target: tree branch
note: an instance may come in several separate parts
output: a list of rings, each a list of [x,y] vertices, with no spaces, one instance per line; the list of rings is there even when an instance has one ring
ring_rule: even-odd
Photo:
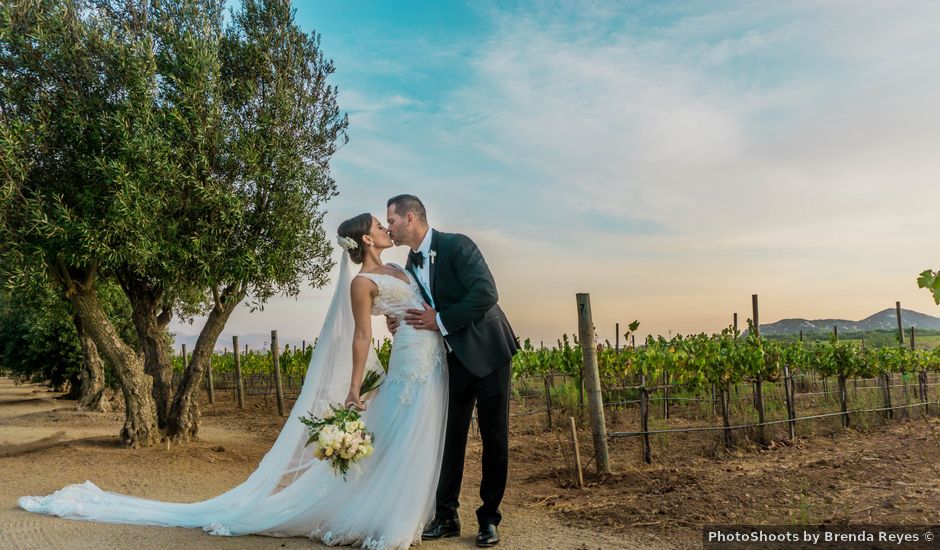
[[[218,285],[214,284],[213,283],[212,288],[213,300],[215,305],[215,309],[223,310],[223,306],[221,302],[220,291],[219,293]]]

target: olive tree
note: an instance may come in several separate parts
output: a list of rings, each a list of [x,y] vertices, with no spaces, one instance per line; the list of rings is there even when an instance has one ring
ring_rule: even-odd
[[[249,296],[259,308],[276,293],[296,295],[305,279],[313,286],[323,285],[331,265],[329,243],[322,226],[323,206],[337,192],[329,171],[329,158],[346,139],[347,120],[336,107],[337,90],[326,82],[334,67],[321,53],[318,37],[301,31],[287,0],[246,0],[224,25],[220,0],[140,3],[22,0],[0,6],[0,260],[0,275],[11,289],[25,284],[21,269],[5,269],[13,265],[42,266],[72,306],[98,351],[113,365],[127,404],[122,439],[129,446],[150,445],[165,434],[181,441],[198,436],[197,391],[213,345],[235,307]],[[186,319],[202,313],[207,318],[178,387],[172,389],[168,344],[163,336],[174,311]],[[117,280],[130,301],[141,354],[122,338],[97,297],[99,282]]]

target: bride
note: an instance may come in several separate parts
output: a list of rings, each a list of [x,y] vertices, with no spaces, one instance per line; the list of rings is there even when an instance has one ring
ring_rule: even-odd
[[[126,524],[197,527],[215,535],[305,536],[332,545],[357,545],[371,549],[401,549],[420,542],[423,527],[433,516],[435,490],[440,470],[447,406],[447,375],[445,349],[441,333],[414,329],[403,323],[395,335],[387,376],[366,408],[359,391],[365,371],[381,369],[371,343],[371,315],[404,316],[406,310],[423,307],[416,280],[400,266],[381,263],[381,252],[393,245],[387,230],[368,212],[345,221],[338,228],[338,240],[344,249],[337,286],[307,371],[301,393],[274,444],[245,482],[213,499],[192,503],[169,503],[103,491],[89,481],[69,486],[44,497],[24,496],[18,502],[25,510],[73,519]],[[298,419],[306,413],[322,417],[330,406],[341,402],[360,409],[367,427],[374,435],[374,453],[352,467],[345,482],[326,462],[313,457],[314,446],[306,447],[307,429]],[[362,265],[358,275],[352,278],[349,260]]]

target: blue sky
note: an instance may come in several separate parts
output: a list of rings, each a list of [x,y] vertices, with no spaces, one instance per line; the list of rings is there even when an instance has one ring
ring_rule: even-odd
[[[504,307],[520,336],[549,341],[576,329],[575,292],[590,292],[600,338],[613,338],[613,323],[641,320],[640,333],[719,331],[736,311],[748,317],[751,293],[760,293],[764,323],[787,317],[865,317],[900,300],[905,307],[940,315],[927,293],[916,289],[916,273],[938,264],[936,204],[940,204],[940,107],[940,4],[925,2],[342,2],[312,0],[295,3],[301,27],[321,33],[324,52],[335,61],[341,106],[350,116],[349,143],[334,157],[333,168],[341,195],[328,206],[327,227],[365,210],[382,215],[387,197],[409,191],[425,200],[433,227],[469,234],[481,247],[497,279]],[[277,298],[260,313],[236,312],[226,330],[230,332],[262,332],[275,328],[291,336],[312,338],[318,331],[330,289],[304,291],[299,300]],[[405,250],[392,250],[385,259],[403,262]]]

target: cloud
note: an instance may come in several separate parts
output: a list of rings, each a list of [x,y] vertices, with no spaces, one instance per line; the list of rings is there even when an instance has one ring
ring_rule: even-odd
[[[414,29],[406,20],[353,27],[353,34],[337,36],[321,25],[325,44],[334,48],[343,107],[350,112],[350,141],[333,162],[342,195],[331,203],[329,224],[364,209],[380,211],[389,195],[411,191],[425,199],[434,226],[466,233],[477,239],[498,279],[502,302],[521,335],[549,341],[572,328],[574,292],[592,292],[596,325],[609,338],[615,322],[641,321],[641,332],[720,330],[737,310],[745,318],[753,291],[762,294],[762,317],[864,317],[897,301],[930,311],[930,296],[914,287],[916,274],[936,261],[935,205],[940,203],[940,110],[935,99],[940,96],[940,4],[929,2],[635,2],[537,2],[476,4],[473,32],[463,32],[447,19],[447,28],[434,28],[430,18]]]
[[[900,177],[935,198],[937,189],[917,172],[936,174],[936,109],[931,98],[937,90],[935,56],[924,55],[923,47],[938,53],[937,42],[924,43],[935,9],[921,5],[922,10],[864,9],[859,13],[824,5],[801,4],[789,9],[716,5],[713,12],[685,14],[680,10],[651,30],[638,32],[630,13],[614,14],[605,9],[600,20],[595,10],[563,9],[492,11],[496,32],[482,44],[466,87],[454,94],[452,107],[469,123],[452,130],[493,162],[526,166],[532,175],[519,186],[539,181],[543,196],[576,211],[598,210],[627,219],[641,217],[680,231],[708,231],[720,236],[737,230],[737,224],[770,222],[779,225],[821,214],[858,216],[858,210],[875,209],[871,194],[885,191],[888,178]],[[868,70],[891,70],[891,81],[865,81]],[[921,84],[897,89],[907,78]],[[771,77],[765,63],[779,67]]]

